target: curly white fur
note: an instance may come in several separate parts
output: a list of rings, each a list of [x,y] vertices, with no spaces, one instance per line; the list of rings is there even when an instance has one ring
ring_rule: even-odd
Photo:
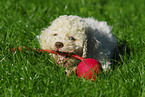
[[[106,70],[111,69],[110,64],[110,60],[113,56],[115,50],[117,46],[117,41],[113,34],[111,33],[112,27],[106,24],[108,23],[104,22],[100,22],[92,18],[83,18],[76,16],[71,16],[73,15],[67,16],[68,15],[64,15],[62,16],[61,16],[52,22],[51,26],[43,30],[40,36],[40,41],[41,47],[42,49],[53,50],[57,50],[63,52],[75,53],[76,54],[85,58],[93,58],[97,60],[101,63],[103,69]],[[78,62],[77,59],[71,58],[66,58],[62,56],[57,56],[57,57],[54,55],[58,63],[66,67],[66,72],[67,70],[68,76],[74,69],[75,71]]]

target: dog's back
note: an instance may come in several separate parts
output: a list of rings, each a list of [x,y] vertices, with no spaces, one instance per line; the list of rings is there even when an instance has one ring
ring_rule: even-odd
[[[104,22],[100,22],[92,18],[86,18],[84,19],[86,23],[85,22],[86,26],[86,32],[88,41],[87,46],[88,46],[87,49],[87,57],[89,57],[93,58],[97,60],[102,64],[102,68],[105,70],[112,68],[108,65],[112,64],[110,63],[110,59],[113,57],[115,50],[117,47],[117,41],[114,35],[111,33],[112,27],[106,24],[108,23]]]

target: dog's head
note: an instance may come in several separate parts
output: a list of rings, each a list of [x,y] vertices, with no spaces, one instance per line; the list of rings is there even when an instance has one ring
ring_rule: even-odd
[[[85,28],[84,24],[83,19],[77,16],[60,16],[60,17],[53,21],[51,25],[47,28],[43,30],[41,34],[40,39],[41,48],[43,49],[59,51],[63,52],[74,53],[81,56],[85,57],[86,53],[86,45],[87,41],[86,39]]]

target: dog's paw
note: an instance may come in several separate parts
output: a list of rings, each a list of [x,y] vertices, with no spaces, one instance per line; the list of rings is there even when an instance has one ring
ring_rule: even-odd
[[[110,71],[111,69],[111,62],[104,62],[102,65],[101,63],[103,71],[106,72]]]

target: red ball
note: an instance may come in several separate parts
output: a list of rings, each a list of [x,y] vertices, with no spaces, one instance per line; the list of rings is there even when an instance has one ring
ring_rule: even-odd
[[[86,79],[93,79],[93,81],[95,81],[96,75],[100,73],[100,65],[98,61],[94,59],[90,58],[86,59],[84,59],[84,60],[80,62],[77,68],[77,73],[78,77],[82,77]]]

